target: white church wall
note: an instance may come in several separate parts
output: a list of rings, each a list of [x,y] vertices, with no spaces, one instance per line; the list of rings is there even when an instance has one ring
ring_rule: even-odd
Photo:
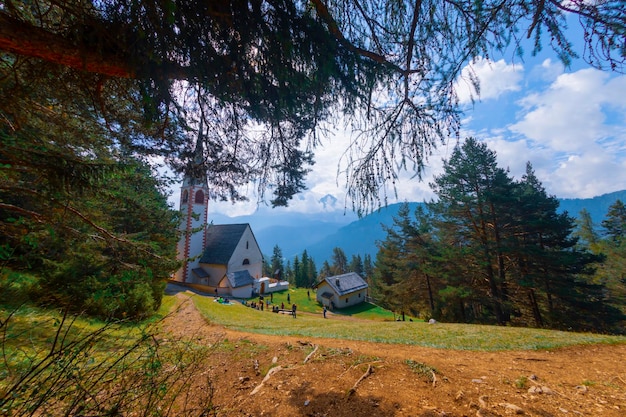
[[[231,272],[245,270],[247,270],[253,278],[258,279],[262,277],[262,262],[263,258],[259,247],[249,226],[248,226],[242,235],[242,237],[238,243],[229,262],[228,269]],[[248,263],[244,265],[244,260],[247,259]]]

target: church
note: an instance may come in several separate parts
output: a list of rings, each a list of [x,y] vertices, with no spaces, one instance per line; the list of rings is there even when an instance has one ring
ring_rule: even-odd
[[[180,237],[177,248],[177,259],[182,260],[182,267],[173,275],[173,280],[196,288],[210,294],[240,298],[250,298],[259,287],[258,283],[262,276],[263,256],[249,224],[236,224],[216,225],[208,223],[209,188],[205,172],[202,168],[203,152],[202,137],[200,133],[196,144],[195,158],[186,171],[182,184],[180,200],[181,223],[179,227]]]

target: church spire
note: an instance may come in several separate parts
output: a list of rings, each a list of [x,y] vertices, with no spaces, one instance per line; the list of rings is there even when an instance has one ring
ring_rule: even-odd
[[[204,129],[203,122],[201,119],[193,158],[188,164],[183,181],[183,187],[194,186],[199,186],[208,188],[205,166],[204,165],[204,140],[203,131]]]
[[[175,280],[183,282],[194,282],[193,271],[198,268],[199,259],[204,249],[206,242],[206,233],[208,217],[208,206],[209,190],[205,167],[204,148],[203,123],[201,122],[199,128],[194,157],[188,162],[181,189],[180,211],[182,215],[179,228],[181,236],[177,246],[177,259],[182,260],[182,268],[175,275]]]

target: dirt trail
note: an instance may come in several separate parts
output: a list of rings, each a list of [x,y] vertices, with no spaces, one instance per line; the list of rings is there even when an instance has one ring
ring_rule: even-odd
[[[603,345],[579,346],[547,351],[474,352],[433,349],[404,345],[391,345],[344,340],[271,336],[233,331],[206,322],[185,293],[176,296],[184,303],[176,314],[165,320],[163,331],[170,337],[193,339],[202,343],[224,342],[206,361],[216,388],[215,399],[222,416],[327,416],[331,417],[390,416],[495,416],[518,415],[547,417],[562,416],[626,416],[626,345]]]

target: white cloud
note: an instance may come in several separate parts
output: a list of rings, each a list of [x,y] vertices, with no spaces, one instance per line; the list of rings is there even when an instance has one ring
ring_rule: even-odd
[[[483,139],[498,155],[498,165],[509,169],[512,176],[518,180],[524,174],[526,162],[530,160],[537,175],[549,193],[561,198],[587,198],[626,188],[626,87],[626,77],[590,69],[585,69],[573,72],[564,72],[562,64],[546,60],[535,66],[526,74],[520,66],[507,64],[502,60],[495,62],[480,60],[472,67],[482,84],[481,101],[464,115],[461,138],[472,135]],[[337,198],[337,208],[344,208],[346,191],[345,177],[346,161],[341,159],[350,144],[349,132],[337,130],[324,139],[321,146],[316,150],[316,162],[307,178],[308,190],[294,197],[289,207],[275,210],[276,216],[288,211],[307,212],[319,212],[326,209],[317,202],[328,193]],[[429,159],[421,182],[411,177],[412,173],[402,172],[397,183],[398,196],[396,201],[391,190],[389,203],[400,201],[423,201],[433,196],[428,184],[442,170],[441,160],[449,157],[456,141],[450,138],[449,144],[440,146]],[[232,215],[251,214],[258,208],[253,185],[249,189],[250,203],[210,203],[210,211]],[[471,99],[467,89],[461,99],[466,103]],[[519,98],[522,94],[526,95],[514,103],[510,97]],[[506,93],[517,92],[514,96]],[[459,87],[468,88],[461,83]]]
[[[510,128],[513,132],[521,134],[533,140],[560,151],[573,152],[586,150],[598,140],[603,140],[616,134],[615,128],[605,123],[607,117],[605,112],[606,106],[613,107],[620,106],[624,109],[624,102],[616,99],[614,90],[620,82],[609,82],[609,74],[591,69],[586,69],[573,73],[560,75],[548,90],[529,95],[519,102],[524,114],[520,121],[514,124]],[[621,90],[626,92],[626,84]],[[626,78],[622,77],[625,84]]]
[[[509,127],[512,132],[527,139],[528,148],[525,152],[535,167],[539,166],[545,174],[539,176],[551,193],[561,197],[572,197],[587,198],[626,188],[626,173],[624,162],[626,143],[626,103],[623,98],[623,93],[626,89],[626,77],[618,76],[592,69],[585,69],[559,75],[547,89],[529,94],[518,103],[522,108],[517,121]],[[521,155],[523,151],[517,148],[516,153]]]
[[[564,65],[560,62],[556,62],[550,59],[546,59],[539,65],[537,65],[532,68],[528,76],[530,80],[538,80],[544,82],[552,82],[559,76],[564,73]]]
[[[523,69],[520,65],[512,64],[507,64],[504,60],[494,61],[482,58],[478,58],[475,62],[470,64],[463,69],[460,78],[456,84],[456,90],[461,104],[467,104],[472,102],[472,98],[483,100],[497,99],[507,92],[518,91],[521,89],[520,83],[523,79]],[[477,98],[471,80],[476,77],[480,82],[480,93]]]
[[[607,152],[592,152],[585,154],[571,155],[564,161],[560,163],[558,168],[552,173],[549,181],[552,188],[558,187],[558,193],[554,193],[561,197],[572,197],[587,198],[626,188],[626,164],[623,157],[617,158]]]

